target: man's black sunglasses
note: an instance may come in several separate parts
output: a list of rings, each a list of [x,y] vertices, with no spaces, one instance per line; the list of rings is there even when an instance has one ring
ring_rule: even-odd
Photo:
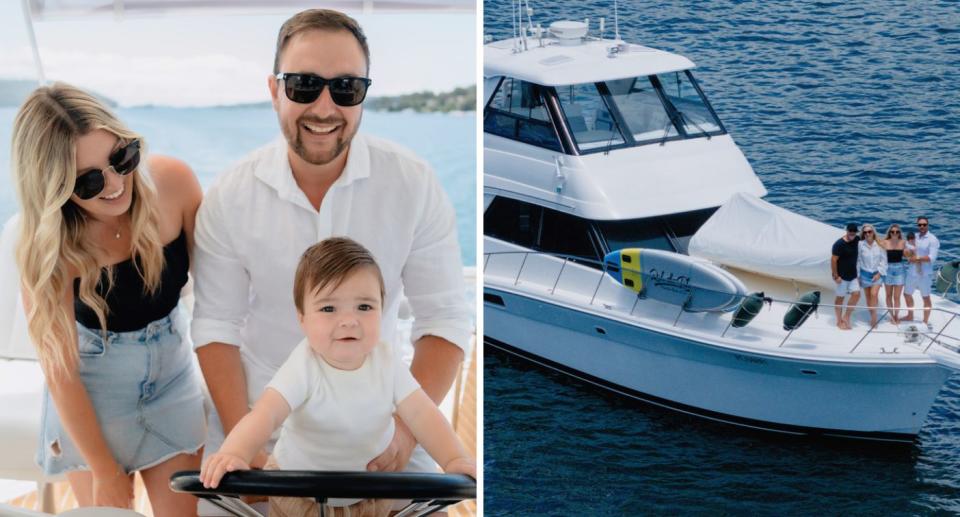
[[[140,162],[140,140],[133,140],[110,155],[108,159],[111,167],[117,175],[126,175],[134,171]],[[81,199],[90,199],[102,192],[105,187],[105,180],[104,171],[100,169],[93,169],[77,177],[73,192]]]
[[[335,104],[345,107],[355,106],[363,102],[368,88],[372,82],[370,79],[361,77],[340,77],[328,79],[312,74],[290,73],[277,73],[276,78],[284,81],[284,90],[288,99],[297,103],[309,104],[317,100],[322,92],[325,85],[329,85],[331,98]]]

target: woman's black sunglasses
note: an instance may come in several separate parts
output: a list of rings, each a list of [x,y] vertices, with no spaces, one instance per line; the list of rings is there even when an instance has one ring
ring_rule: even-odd
[[[136,169],[140,160],[140,140],[133,140],[110,155],[108,159],[111,167],[117,175],[127,175]],[[77,177],[73,192],[81,199],[90,199],[102,192],[105,187],[105,180],[104,171],[100,169],[93,169]]]
[[[276,78],[284,81],[284,90],[288,99],[297,103],[309,104],[317,100],[322,92],[325,85],[329,85],[331,98],[335,104],[345,107],[355,106],[363,102],[368,88],[372,82],[370,79],[361,77],[340,77],[328,79],[312,74],[290,73],[277,73]]]

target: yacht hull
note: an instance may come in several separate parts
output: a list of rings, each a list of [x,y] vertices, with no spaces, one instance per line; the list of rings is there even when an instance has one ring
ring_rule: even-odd
[[[738,425],[796,435],[813,435],[895,442],[913,442],[950,371],[934,363],[896,364],[875,364],[859,362],[804,361],[725,348],[664,333],[488,286],[485,290],[485,343],[618,393],[689,414]]]

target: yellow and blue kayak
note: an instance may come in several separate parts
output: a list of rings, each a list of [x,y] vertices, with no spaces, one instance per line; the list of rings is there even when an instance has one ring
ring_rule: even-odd
[[[688,311],[697,312],[732,311],[737,308],[746,293],[746,288],[737,277],[712,263],[685,255],[656,249],[626,248],[610,252],[604,258],[604,269],[614,280],[642,296],[669,303],[681,305]]]

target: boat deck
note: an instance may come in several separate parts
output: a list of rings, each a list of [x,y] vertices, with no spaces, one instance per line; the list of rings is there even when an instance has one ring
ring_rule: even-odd
[[[833,309],[834,294],[832,290],[730,269],[747,287],[749,292],[761,291],[775,301],[765,306],[750,324],[742,328],[731,327],[732,313],[710,312],[687,312],[677,305],[640,297],[597,269],[552,255],[532,252],[503,252],[487,254],[484,261],[485,285],[571,307],[606,318],[640,325],[646,328],[738,350],[818,361],[916,363],[932,363],[930,352],[933,348],[955,355],[960,346],[960,306],[935,295],[930,318],[932,330],[923,323],[922,298],[915,296],[914,321],[894,325],[883,304],[884,294],[881,288],[878,312],[879,324],[872,329],[865,296],[861,297],[853,316],[851,331],[837,328]],[[784,330],[783,319],[793,303],[801,294],[815,290],[821,291],[821,302],[817,311],[809,317],[801,327],[791,332]]]

